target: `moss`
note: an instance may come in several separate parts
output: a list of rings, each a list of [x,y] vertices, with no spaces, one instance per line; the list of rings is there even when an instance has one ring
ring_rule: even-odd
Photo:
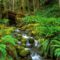
[[[17,34],[16,38],[20,41],[22,40],[22,35],[21,34]]]
[[[22,38],[21,42],[23,43],[21,44],[26,44],[26,39],[24,38]]]
[[[26,47],[26,44],[23,43],[22,46],[25,47]]]
[[[30,51],[25,49],[23,50],[21,50],[19,54],[21,55],[19,56],[25,57],[30,54]]]
[[[24,47],[22,46],[17,46],[17,48],[19,51],[24,49]]]

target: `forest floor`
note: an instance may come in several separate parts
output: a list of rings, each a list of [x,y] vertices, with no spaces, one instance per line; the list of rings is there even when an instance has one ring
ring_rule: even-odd
[[[52,60],[58,56],[59,59],[60,53],[60,46],[59,48],[60,44],[59,41],[60,43],[60,17],[55,18],[57,17],[45,17],[38,15],[34,15],[32,16],[27,16],[23,18],[18,18],[16,22],[18,24],[15,26],[8,26],[8,20],[6,19],[1,20],[0,23],[1,21],[0,28],[0,44],[1,42],[0,46],[1,56],[1,60],[10,60],[8,59],[13,60],[26,60],[24,59],[29,60],[33,60],[33,58],[37,57],[38,60],[42,60],[44,58],[40,57],[43,56],[45,58],[50,58]],[[30,48],[34,48],[33,50]]]

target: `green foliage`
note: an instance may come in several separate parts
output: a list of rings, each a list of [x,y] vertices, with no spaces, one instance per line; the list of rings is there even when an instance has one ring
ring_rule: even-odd
[[[51,51],[52,55],[54,52],[54,56],[59,57],[60,55],[60,41],[59,39],[58,41],[59,38],[57,37],[59,36],[56,37],[54,38],[55,40],[52,40],[50,44],[51,44],[51,48],[52,52]],[[55,38],[58,38],[57,39]]]
[[[28,17],[24,18],[23,22],[24,20],[24,23],[29,24],[39,24],[35,26],[32,26],[32,30],[30,31],[35,31],[35,35],[33,35],[39,37],[39,40],[41,41],[39,41],[41,45],[40,49],[41,53],[45,56],[47,56],[54,57],[52,56],[59,57],[60,55],[60,18],[58,18],[50,17],[50,18],[38,16],[26,16]]]
[[[10,35],[7,35],[3,37],[0,39],[4,42],[1,43],[9,43],[13,45],[15,45],[15,44],[17,40]]]
[[[6,45],[4,44],[0,44],[0,52],[2,53],[3,57],[6,57],[6,53],[7,55],[6,50]]]
[[[41,44],[40,50],[41,50],[41,54],[43,54],[45,55],[48,54],[48,43],[50,42],[48,40],[44,40],[43,42],[41,38],[40,44]],[[42,41],[42,42],[41,42]]]
[[[46,1],[47,0],[40,0],[41,5],[43,5]]]
[[[37,36],[39,34],[41,36],[45,36],[46,38],[46,36],[54,34],[55,32],[59,32],[60,30],[60,26],[58,25],[60,25],[59,21],[60,23],[60,18],[49,18],[37,16],[30,16],[29,18],[29,16],[23,19],[25,20],[23,20],[26,24],[33,23],[31,24],[37,23],[39,25],[32,27],[32,30],[36,31]]]
[[[3,35],[11,35],[15,28],[16,27],[7,27],[3,24],[0,25],[1,30],[0,28],[0,34]]]
[[[55,9],[56,8],[52,9],[54,8],[50,8],[44,11],[43,9],[40,14],[40,12],[35,13],[38,15],[38,14],[43,17],[45,16],[46,17],[59,17],[60,16],[59,12],[60,14],[60,11],[58,7]]]
[[[56,18],[52,17],[48,18],[49,17],[42,17],[38,15],[36,16],[28,16],[23,19],[23,22],[27,23],[25,24],[34,23],[38,23],[44,26],[45,25],[47,26],[52,25],[50,26],[55,25],[56,27],[56,24],[59,24],[60,18]],[[45,23],[45,24],[44,25],[44,23]]]
[[[7,19],[0,19],[0,24],[8,24],[9,20]]]
[[[51,3],[46,5],[43,3],[47,0],[39,0],[42,2],[39,4],[43,5],[42,8],[43,9],[39,9],[41,10],[36,11],[36,15],[39,15],[45,17],[60,17],[60,10],[59,5],[57,1],[58,0],[50,0],[53,2]]]
[[[60,57],[60,48],[57,48],[55,51],[55,56]]]
[[[14,53],[15,56],[18,54],[16,54],[16,51],[14,46],[15,46],[17,41],[15,38],[13,38],[13,36],[10,35],[3,36],[0,38],[0,54],[2,55],[0,56],[1,60],[6,60],[6,59],[9,59],[9,57],[6,56],[9,56],[8,51],[12,51],[12,53],[11,54]],[[10,60],[12,60],[13,56],[11,58]],[[7,47],[9,47],[7,48]],[[8,51],[7,50],[8,49]],[[10,46],[9,46],[10,45]]]
[[[9,60],[13,60],[14,59],[10,56],[8,56],[8,58]]]

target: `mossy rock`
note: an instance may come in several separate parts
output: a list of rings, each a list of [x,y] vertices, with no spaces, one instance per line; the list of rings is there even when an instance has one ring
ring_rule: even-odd
[[[24,47],[22,46],[17,46],[17,48],[19,51],[24,49]]]
[[[24,47],[26,47],[26,44],[24,43],[21,45]]]
[[[27,40],[24,38],[22,38],[21,42],[25,44],[26,44]]]
[[[16,37],[20,42],[22,38],[22,35],[20,34],[16,34]]]
[[[34,31],[30,32],[34,35],[36,34],[36,31]]]
[[[17,34],[19,35],[17,36],[22,38],[22,35],[21,34]]]
[[[19,53],[21,57],[25,57],[29,55],[30,55],[30,51],[28,49],[24,49],[19,52]]]
[[[28,35],[31,36],[36,36],[37,34],[37,32],[35,31],[32,30],[34,29],[30,30],[27,31],[29,31]]]

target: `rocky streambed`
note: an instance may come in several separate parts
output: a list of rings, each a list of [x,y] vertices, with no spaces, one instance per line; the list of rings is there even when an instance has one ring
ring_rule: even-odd
[[[20,46],[25,46],[24,47],[24,50],[21,51],[20,54],[21,55],[20,59],[23,60],[27,59],[28,60],[43,60],[43,59],[40,55],[38,49],[40,46],[39,42],[37,41],[39,40],[35,40],[34,37],[29,36],[25,33],[22,31],[18,29],[17,28],[14,32],[14,35],[18,36],[16,35],[18,34],[22,35],[19,37],[21,37],[26,40],[24,41],[25,43],[24,45],[23,41],[19,40],[21,41],[17,41],[18,47],[19,45],[21,50],[21,47],[23,49],[23,47]],[[23,43],[23,44],[22,45],[22,43]],[[19,52],[18,51],[18,53],[19,53]],[[25,57],[25,55],[26,55],[26,56]]]

